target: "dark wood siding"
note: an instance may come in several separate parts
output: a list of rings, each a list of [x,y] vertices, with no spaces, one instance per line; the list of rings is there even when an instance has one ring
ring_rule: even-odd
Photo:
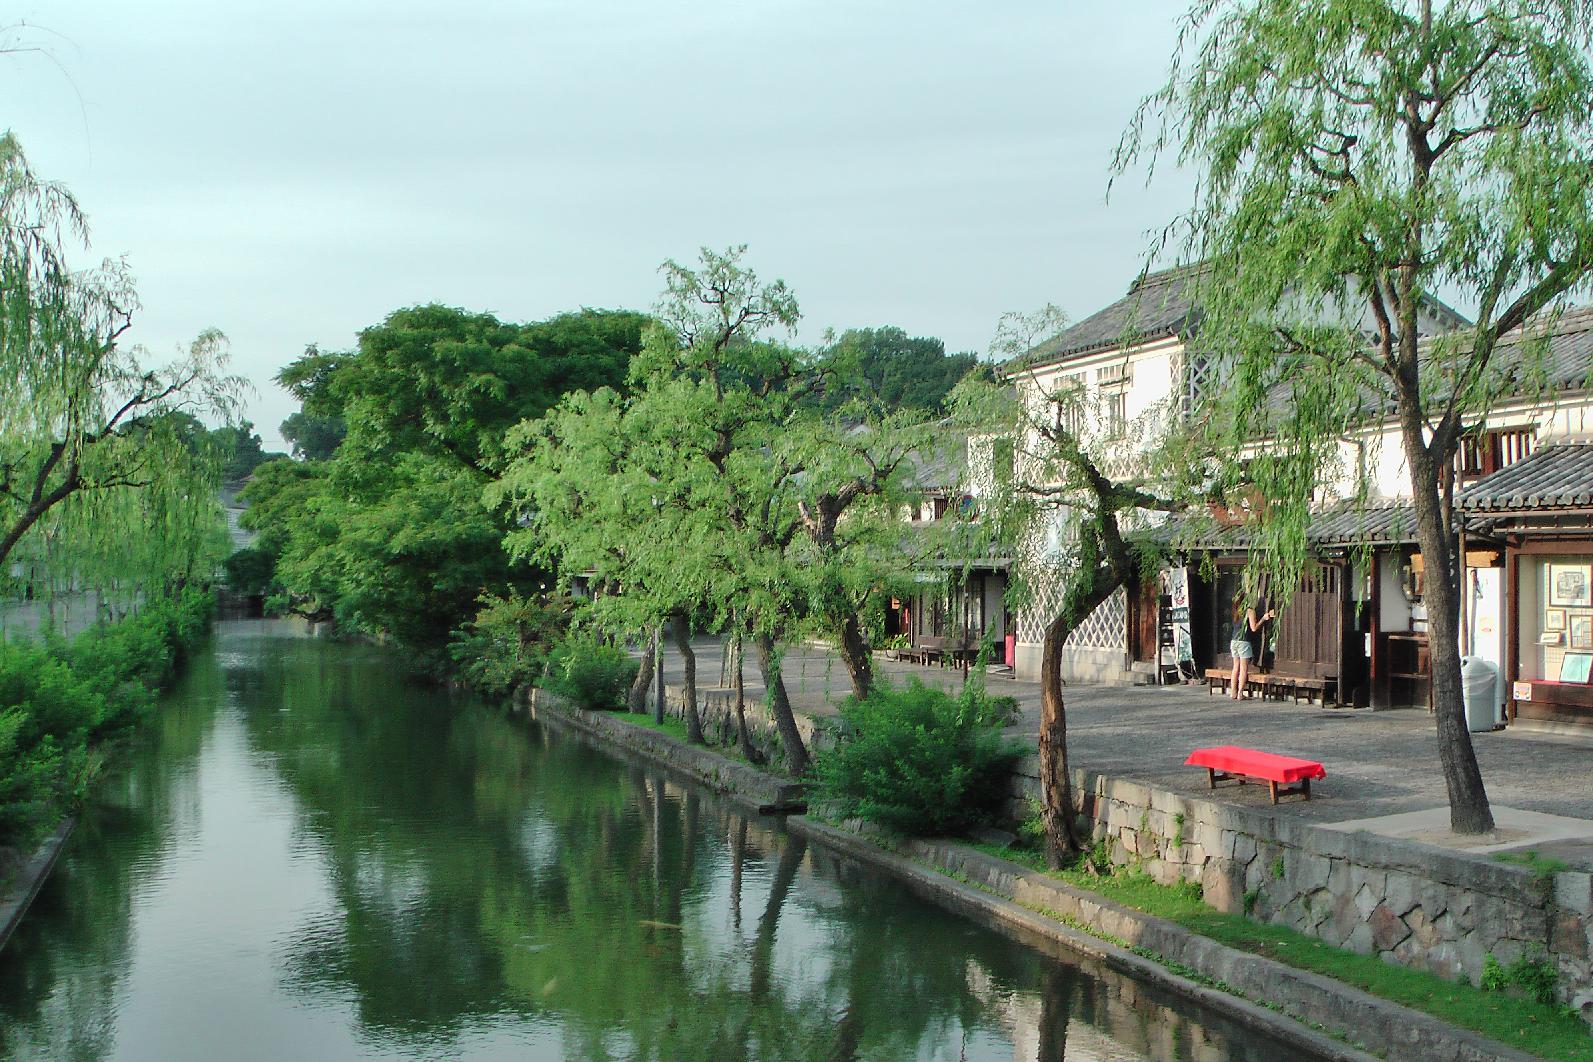
[[[1300,585],[1288,606],[1280,611],[1277,619],[1276,644],[1273,668],[1277,673],[1307,677],[1340,676],[1344,635],[1344,610],[1342,596],[1345,589],[1342,568],[1336,565],[1311,565],[1303,575]]]

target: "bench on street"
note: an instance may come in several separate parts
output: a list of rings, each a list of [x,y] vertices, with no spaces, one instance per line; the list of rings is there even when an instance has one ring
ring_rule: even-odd
[[[1319,698],[1324,705],[1337,702],[1338,689],[1336,676],[1309,677],[1251,671],[1248,676],[1246,690],[1259,692],[1263,698],[1283,699],[1290,696],[1296,704],[1304,697],[1308,703],[1314,703]],[[1232,675],[1228,669],[1208,668],[1205,673],[1209,696],[1219,689],[1228,692]]]
[[[1185,761],[1186,765],[1205,767],[1208,772],[1208,788],[1215,789],[1218,781],[1235,780],[1242,785],[1250,782],[1268,785],[1272,803],[1277,805],[1279,795],[1294,792],[1301,793],[1306,801],[1310,800],[1310,784],[1313,779],[1325,778],[1326,772],[1322,763],[1235,746],[1220,746],[1194,750]]]

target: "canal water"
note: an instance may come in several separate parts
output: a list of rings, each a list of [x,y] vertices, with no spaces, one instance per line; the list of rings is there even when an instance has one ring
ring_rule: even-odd
[[[1097,966],[1056,961],[994,930],[921,901],[896,882],[784,833],[775,820],[747,816],[708,793],[497,709],[405,683],[401,661],[383,649],[304,638],[287,622],[226,621],[135,746],[120,753],[30,915],[0,956],[0,1057],[57,1060],[586,1059],[1269,1060],[1298,1057],[1190,1003]]]

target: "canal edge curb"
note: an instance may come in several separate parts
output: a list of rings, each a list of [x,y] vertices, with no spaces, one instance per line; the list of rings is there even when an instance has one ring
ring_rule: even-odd
[[[4,948],[53,870],[61,852],[78,823],[76,817],[66,817],[40,845],[0,897],[0,951]]]
[[[965,913],[978,913],[1045,945],[1041,950],[1079,953],[1187,996],[1247,1026],[1337,1062],[1367,1062],[1380,1057],[1415,1062],[1539,1062],[1535,1056],[1344,983],[1222,944],[1173,923],[1074,888],[1012,862],[952,842],[888,839],[873,829],[840,828],[807,815],[787,817],[787,829],[894,875],[931,898]],[[583,712],[542,691],[525,706],[531,719],[547,719],[596,741],[610,743],[700,783],[756,813],[758,803],[789,781],[703,747],[689,746],[666,733],[630,723],[610,713]],[[1376,1055],[1351,1044],[1376,1045]]]

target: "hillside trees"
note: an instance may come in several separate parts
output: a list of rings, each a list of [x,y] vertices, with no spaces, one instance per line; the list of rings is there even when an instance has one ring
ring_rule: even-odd
[[[1424,560],[1438,750],[1456,833],[1485,833],[1494,822],[1462,710],[1459,646],[1460,565],[1456,555],[1452,473],[1458,446],[1500,394],[1534,378],[1531,336],[1513,365],[1496,356],[1502,338],[1588,289],[1593,268],[1593,5],[1585,0],[1482,0],[1436,4],[1429,0],[1202,0],[1187,19],[1167,83],[1145,103],[1124,138],[1116,164],[1120,173],[1140,160],[1170,154],[1198,176],[1196,203],[1167,231],[1186,234],[1188,256],[1208,263],[1199,287],[1204,348],[1225,353],[1229,381],[1214,417],[1229,453],[1262,436],[1272,443],[1247,471],[1268,499],[1256,555],[1300,559],[1311,503],[1332,470],[1336,439],[1393,415],[1411,485],[1417,537]],[[1441,291],[1477,308],[1473,325],[1423,343],[1417,326],[1423,301]],[[1276,573],[1291,586],[1296,566]]]

